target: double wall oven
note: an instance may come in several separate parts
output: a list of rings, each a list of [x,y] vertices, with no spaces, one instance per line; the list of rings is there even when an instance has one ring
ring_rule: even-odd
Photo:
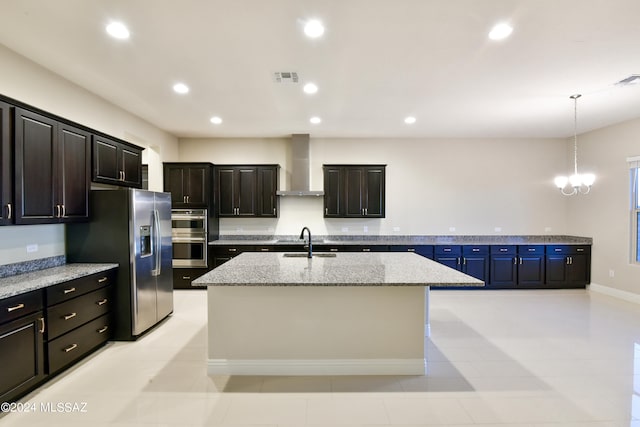
[[[171,219],[172,223],[173,261],[173,268],[207,268],[207,241],[208,231],[207,227],[208,215],[207,209],[172,209]]]

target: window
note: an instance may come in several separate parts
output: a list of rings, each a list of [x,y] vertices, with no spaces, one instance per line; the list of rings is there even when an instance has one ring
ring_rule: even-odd
[[[631,220],[631,262],[633,263],[640,264],[640,181],[640,157],[627,158],[630,168]]]

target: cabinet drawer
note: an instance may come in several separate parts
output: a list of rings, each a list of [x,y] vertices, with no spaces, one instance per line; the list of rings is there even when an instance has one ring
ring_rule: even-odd
[[[115,270],[111,270],[83,277],[46,288],[47,296],[47,303],[49,306],[63,302],[111,284],[115,281]]]
[[[54,373],[69,364],[77,360],[96,347],[105,342],[111,337],[111,329],[110,316],[107,314],[92,321],[83,326],[48,343],[48,361],[49,373]]]
[[[47,319],[48,339],[50,340],[75,328],[110,311],[111,303],[111,287],[99,289],[93,292],[48,308],[47,313]]]
[[[435,255],[438,256],[442,255],[449,256],[460,256],[462,253],[462,247],[459,245],[436,245],[434,251]]]
[[[485,255],[489,253],[489,246],[487,245],[464,245],[462,248],[462,253],[465,255]]]
[[[555,254],[574,254],[578,253],[585,254],[590,254],[591,249],[591,245],[547,245],[546,250],[548,255]]]
[[[517,246],[511,245],[492,245],[490,251],[492,255],[515,255],[517,252]]]
[[[545,246],[543,245],[519,245],[518,248],[518,254],[521,255],[543,255],[545,252]]]
[[[428,258],[432,259],[434,254],[434,247],[431,245],[393,245],[388,248],[392,252],[412,252]]]
[[[0,324],[4,323],[40,310],[42,309],[43,305],[42,290],[37,290],[0,300]]]
[[[173,283],[174,289],[200,289],[207,288],[204,286],[192,286],[191,282],[196,279],[203,275],[209,271],[207,268],[173,268]]]

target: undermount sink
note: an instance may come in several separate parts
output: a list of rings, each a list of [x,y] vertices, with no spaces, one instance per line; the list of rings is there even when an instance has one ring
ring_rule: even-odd
[[[300,253],[284,253],[283,256],[286,257],[295,257],[304,258],[308,257],[308,254],[303,252],[298,252]],[[329,258],[336,257],[336,253],[313,253],[312,256],[313,257]]]

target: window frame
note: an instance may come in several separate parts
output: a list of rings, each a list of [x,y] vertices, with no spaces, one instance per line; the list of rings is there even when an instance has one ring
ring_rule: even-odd
[[[633,264],[640,265],[640,226],[639,228],[640,219],[640,156],[627,158],[629,168],[630,186],[630,256],[630,262]]]

